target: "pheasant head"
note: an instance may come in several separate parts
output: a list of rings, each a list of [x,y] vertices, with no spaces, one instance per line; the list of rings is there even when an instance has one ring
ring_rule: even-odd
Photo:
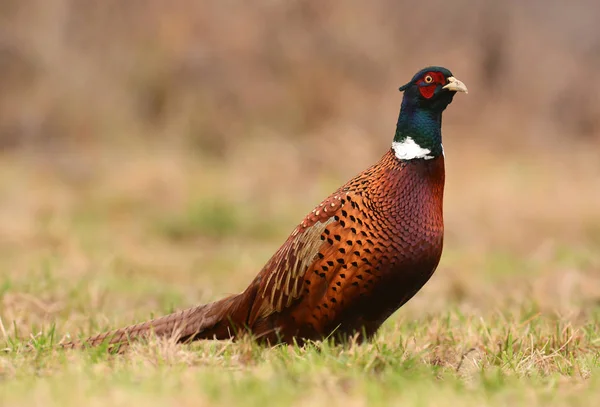
[[[456,92],[468,93],[467,88],[460,80],[456,79],[447,68],[431,66],[423,69],[413,76],[410,82],[399,88],[404,94],[394,139],[393,147],[397,157],[402,160],[423,159],[431,159],[443,154],[441,131],[442,113],[451,102]]]

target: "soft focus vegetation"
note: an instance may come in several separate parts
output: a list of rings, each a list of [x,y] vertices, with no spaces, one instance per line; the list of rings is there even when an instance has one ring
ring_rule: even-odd
[[[600,83],[599,4],[591,0],[570,4],[551,1],[425,1],[421,2],[375,1],[164,1],[0,0],[0,359],[0,406],[260,405],[587,406],[600,404]],[[63,352],[53,346],[66,335],[79,337],[215,299],[243,289],[306,213],[337,186],[380,157],[390,144],[401,96],[396,90],[420,68],[429,64],[444,65],[469,86],[469,95],[458,95],[443,118],[448,181],[445,204],[446,246],[440,267],[428,285],[388,321],[373,343],[340,347],[326,343],[266,349],[247,341],[176,346],[164,340],[138,344],[126,355],[108,355],[102,350]]]

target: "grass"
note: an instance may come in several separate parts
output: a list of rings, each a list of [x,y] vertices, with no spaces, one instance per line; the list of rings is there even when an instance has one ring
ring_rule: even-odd
[[[216,343],[206,342],[183,347],[164,341],[138,344],[125,356],[109,356],[104,349],[94,349],[83,352],[63,352],[52,349],[52,332],[40,335],[30,342],[31,351],[19,349],[20,343],[11,342],[8,350],[10,357],[3,359],[3,375],[11,378],[0,383],[0,399],[4,405],[36,405],[43,400],[45,405],[143,404],[150,405],[329,405],[502,405],[519,403],[534,405],[587,405],[597,397],[598,356],[587,349],[598,336],[598,320],[579,330],[564,325],[561,321],[529,318],[523,321],[508,321],[500,315],[486,321],[453,311],[414,322],[387,326],[374,342],[366,345],[333,346],[328,343],[316,343],[304,347],[282,346],[271,349],[260,347],[248,341]]]
[[[597,405],[600,401],[600,256],[597,251],[600,195],[596,187],[600,166],[589,163],[587,150],[576,151],[560,169],[553,165],[552,154],[515,156],[508,164],[484,148],[470,149],[455,161],[448,152],[448,182],[446,204],[447,246],[439,269],[428,286],[387,322],[371,344],[336,346],[327,342],[298,346],[261,347],[246,339],[239,342],[202,342],[184,346],[157,340],[137,344],[125,355],[109,355],[104,348],[64,352],[54,346],[66,335],[83,336],[210,300],[243,289],[302,216],[329,191],[376,157],[365,153],[347,170],[335,169],[339,175],[311,173],[294,151],[276,157],[289,171],[274,174],[269,163],[229,161],[218,164],[180,150],[159,149],[138,153],[96,149],[86,160],[70,161],[66,168],[61,156],[49,161],[28,154],[4,154],[0,171],[3,199],[0,205],[0,406],[196,405],[301,405],[532,406]],[[460,150],[449,141],[447,151]],[[240,154],[249,148],[241,144]]]

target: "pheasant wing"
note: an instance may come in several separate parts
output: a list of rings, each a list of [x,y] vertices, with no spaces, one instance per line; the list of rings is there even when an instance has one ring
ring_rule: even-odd
[[[257,279],[259,286],[254,306],[250,314],[249,321],[250,325],[259,318],[264,318],[276,312],[280,312],[289,306],[302,295],[306,273],[316,261],[325,255],[320,252],[327,243],[328,238],[326,232],[329,225],[339,219],[339,215],[347,201],[348,192],[339,189],[322,202],[296,227],[287,240],[272,257],[263,268]]]

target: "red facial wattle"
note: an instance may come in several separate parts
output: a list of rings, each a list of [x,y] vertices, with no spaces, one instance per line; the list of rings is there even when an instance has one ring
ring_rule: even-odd
[[[419,89],[421,94],[424,98],[429,99],[433,96],[436,89],[436,83],[432,83],[428,85],[420,86]]]
[[[424,98],[428,99],[432,98],[438,85],[444,86],[446,83],[446,79],[442,73],[438,72],[427,72],[419,82],[419,89],[421,94]],[[433,80],[429,83],[425,80],[429,75]]]

